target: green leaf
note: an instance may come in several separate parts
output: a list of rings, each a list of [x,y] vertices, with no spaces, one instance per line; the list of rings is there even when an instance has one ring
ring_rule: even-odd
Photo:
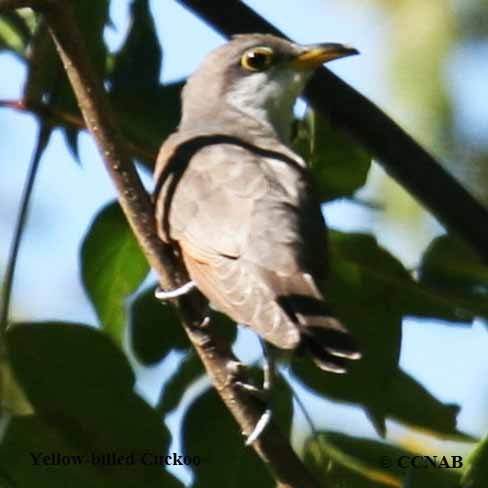
[[[144,478],[144,486],[154,487],[181,486],[157,464],[144,464],[142,456],[147,452],[151,456],[164,456],[167,451],[169,437],[156,412],[133,392],[135,377],[123,353],[104,335],[95,329],[78,324],[54,323],[17,324],[10,328],[6,336],[8,351],[16,377],[26,393],[36,412],[35,416],[14,419],[8,426],[4,441],[0,447],[0,471],[19,486],[38,486],[42,487],[81,486],[138,487]],[[65,466],[34,466],[29,452],[82,456],[82,469],[75,465]],[[111,452],[126,459],[133,458],[133,464],[96,465],[91,462],[92,456],[111,455]]]
[[[69,443],[63,435],[57,428],[39,416],[32,415],[24,417],[16,416],[10,419],[7,430],[0,446],[0,487],[5,488],[30,487],[47,488],[63,488],[67,486],[75,488],[83,488],[87,486],[95,488],[131,486],[128,482],[124,486],[111,476],[103,478],[89,462],[91,454],[85,450]],[[74,459],[69,464],[51,465],[36,464],[34,459],[41,459],[42,455],[46,455],[46,462],[49,462],[51,453],[59,453],[67,459]],[[84,465],[81,459],[87,459]]]
[[[22,9],[24,10],[3,13],[0,17],[0,51],[5,50],[12,51],[16,54],[22,57],[25,57],[26,50],[30,39],[35,22],[34,13],[29,9]]]
[[[120,50],[116,54],[114,60],[114,66],[109,78],[111,83],[111,99],[122,125],[123,132],[128,140],[147,150],[147,155],[138,154],[137,157],[150,166],[155,165],[153,156],[157,152],[164,139],[175,129],[180,113],[180,94],[183,83],[174,83],[163,86],[159,84],[162,56],[162,52],[154,23],[147,0],[133,0],[131,7],[131,25],[124,43]]]
[[[159,361],[172,350],[182,350],[187,349],[186,356],[173,375],[168,381],[158,402],[157,410],[164,416],[176,408],[185,393],[195,381],[205,374],[205,370],[199,358],[192,348],[188,349],[189,343],[177,316],[173,308],[168,305],[163,305],[154,299],[154,289],[150,289],[139,297],[134,303],[132,310],[133,316],[131,324],[132,342],[136,357],[146,364],[151,364]],[[213,329],[218,336],[224,338],[227,343],[233,343],[237,333],[236,324],[223,314],[213,311],[211,315],[211,322]]]
[[[49,32],[45,21],[41,19],[33,36],[30,46],[30,52],[27,76],[23,91],[23,100],[27,107],[38,107],[47,102],[50,107],[54,109],[55,105],[51,99],[54,95],[55,90],[59,87],[59,92],[55,96],[55,102],[65,104],[63,99],[70,96],[68,89],[68,80],[62,68],[62,65]],[[70,108],[74,110],[74,99]]]
[[[111,96],[113,106],[118,116],[124,136],[129,144],[128,150],[134,153],[135,157],[149,168],[153,168],[159,148],[165,139],[176,129],[181,111],[180,97],[183,81],[159,86],[157,90],[149,92],[145,90],[135,97],[134,90]],[[144,150],[133,151],[135,147]]]
[[[165,386],[159,401],[157,409],[163,416],[175,409],[185,393],[192,384],[205,374],[205,370],[199,357],[195,354],[194,350],[190,348],[187,352],[185,357],[175,373],[168,381]],[[226,342],[230,344],[234,342],[237,334],[237,326],[228,317],[215,311],[212,311],[211,318],[211,324],[216,335],[225,339]],[[184,341],[180,343],[173,341],[172,348],[180,349],[189,345],[185,335]],[[181,324],[178,325],[179,330],[182,330]],[[151,338],[146,337],[145,341]]]
[[[395,306],[403,316],[430,317],[458,323],[463,322],[471,322],[476,315],[485,308],[488,312],[488,306],[480,302],[467,305],[465,309],[461,309],[459,302],[455,302],[441,290],[433,287],[426,280],[416,281],[397,259],[380,247],[373,236],[365,234],[331,231],[329,241],[332,261],[353,263],[359,273],[363,275],[366,282],[370,278],[382,282],[389,290],[389,301],[396,304]]]
[[[460,441],[473,441],[474,438],[457,430],[456,425],[460,406],[453,404],[446,404],[439,401],[411,376],[399,369],[395,373],[390,389],[386,393],[387,398],[379,399],[379,401],[386,400],[386,412],[387,416],[414,427],[437,436],[449,438]]]
[[[191,406],[184,420],[184,444],[185,452],[189,455],[199,455],[201,459],[201,464],[193,469],[195,477],[195,486],[204,487],[219,486],[236,488],[253,486],[260,487],[272,486],[273,480],[264,465],[252,450],[244,446],[244,440],[237,424],[231,416],[214,390],[212,389],[199,397]],[[202,428],[209,435],[202,435]]]
[[[228,317],[222,313],[212,310],[210,315],[211,321],[212,326],[218,336],[222,337],[228,344],[233,344],[237,336],[237,324]]]
[[[22,389],[14,377],[10,363],[4,359],[0,359],[0,417],[5,413],[20,415],[28,415],[33,413],[33,409],[26,397]]]
[[[149,6],[149,0],[132,0],[131,5],[131,24],[126,38],[122,46],[115,56],[113,68],[109,78],[112,86],[112,92],[116,93],[120,91],[126,93],[130,90],[152,90],[158,88],[162,58],[162,52]]]
[[[185,350],[190,345],[177,313],[170,303],[162,303],[154,297],[154,286],[139,295],[133,303],[130,310],[130,331],[131,345],[138,360],[147,365],[155,364],[160,361],[172,350]],[[223,314],[212,311],[211,316],[212,326],[218,335],[222,337],[229,343],[234,343],[237,331],[236,324]]]
[[[483,440],[478,443],[470,454],[466,462],[465,471],[462,481],[464,486],[468,488],[484,488],[486,485],[486,481],[488,478],[488,435]]]
[[[329,201],[341,197],[348,197],[365,184],[371,161],[371,157],[365,149],[356,142],[344,131],[332,126],[327,120],[311,109],[308,109],[304,119],[299,125],[296,149],[300,151],[305,160],[309,162],[316,190],[321,201]],[[307,132],[310,142],[310,146],[306,142]]]
[[[110,0],[99,0],[90,4],[90,8],[87,8],[87,3],[83,0],[77,0],[74,2],[75,11],[74,13],[80,30],[83,34],[83,40],[90,57],[90,60],[95,70],[103,77],[105,72],[107,55],[108,50],[104,40],[104,30],[110,22],[109,16]]]
[[[458,469],[445,469],[441,468],[425,469],[419,468],[421,469],[410,469],[407,473],[402,488],[460,488],[460,474]]]
[[[384,382],[378,387],[374,387],[374,395],[370,394],[371,380],[360,375],[354,370],[339,379],[330,375],[325,374],[308,361],[304,360],[295,360],[293,364],[293,371],[299,378],[302,383],[317,393],[325,397],[350,403],[357,403],[365,408],[380,434],[384,434],[384,422],[386,418],[394,419],[402,423],[440,437],[463,441],[473,441],[472,437],[460,432],[456,427],[456,418],[460,408],[456,405],[442,403],[433,396],[421,385],[400,369],[396,368],[388,373]]]
[[[401,486],[401,481],[406,471],[401,469],[396,461],[403,455],[412,455],[412,453],[388,444],[368,439],[351,437],[343,434],[330,432],[320,432],[306,440],[303,456],[306,464],[326,486],[340,487],[342,483],[349,488],[375,488],[383,486]]]
[[[73,158],[77,163],[81,164],[79,149],[78,140],[79,130],[71,127],[65,127],[63,133],[65,140]]]
[[[117,342],[121,342],[126,318],[124,303],[127,296],[136,290],[146,276],[149,269],[148,264],[118,204],[112,203],[102,209],[93,222],[84,240],[81,251],[81,267],[83,284],[103,327]]]
[[[385,443],[363,438],[351,437],[340,433],[326,432],[321,432],[314,436],[309,438],[305,445],[304,454],[305,463],[327,487],[368,488],[378,488],[382,486],[395,487],[403,487],[415,476],[416,484],[407,486],[418,488],[450,488],[459,487],[460,476],[457,470],[431,469],[422,468],[412,469],[409,464],[411,459],[415,456],[422,456],[422,453],[411,452]],[[421,476],[414,472],[421,471]]]
[[[140,294],[132,304],[130,310],[130,342],[137,359],[147,366],[161,361],[172,349],[183,350],[189,346],[189,342],[176,311],[170,303],[162,303],[154,297],[154,286]]]
[[[488,318],[488,268],[472,250],[460,240],[446,234],[434,240],[424,254],[419,272],[420,281],[440,293],[455,306],[460,310],[468,310],[477,315]]]

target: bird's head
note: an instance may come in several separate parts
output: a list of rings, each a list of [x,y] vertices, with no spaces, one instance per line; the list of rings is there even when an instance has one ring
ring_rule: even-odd
[[[189,121],[196,122],[200,118],[209,120],[223,118],[240,113],[270,126],[279,137],[286,138],[292,118],[292,111],[296,99],[301,93],[308,79],[321,64],[332,60],[359,53],[356,49],[342,44],[328,43],[309,45],[300,45],[275,36],[262,34],[246,34],[233,37],[231,41],[209,53],[195,73],[189,78],[183,93],[183,110],[182,125]]]

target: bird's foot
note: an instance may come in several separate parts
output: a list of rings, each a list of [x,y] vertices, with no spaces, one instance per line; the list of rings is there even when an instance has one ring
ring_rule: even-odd
[[[271,394],[270,389],[260,388],[251,384],[240,381],[237,381],[233,384],[260,401],[267,407],[259,418],[253,430],[247,437],[245,443],[246,447],[252,445],[259,437],[266,428],[272,417],[272,411],[269,406]]]
[[[169,291],[164,290],[158,286],[155,291],[155,297],[159,300],[163,301],[179,297],[188,293],[194,289],[197,285],[193,281],[189,281],[180,287],[173,290],[167,290]]]
[[[261,402],[266,404],[269,403],[271,394],[269,390],[262,387],[258,387],[252,384],[241,381],[234,381],[234,385],[247,393]]]
[[[255,386],[251,384],[238,381],[235,384],[242,389],[265,404],[266,408],[258,420],[253,430],[248,436],[245,443],[246,446],[252,445],[259,437],[266,428],[270,422],[272,417],[272,410],[270,407],[272,396],[272,388],[274,383],[275,371],[275,365],[272,357],[266,344],[262,341],[264,355],[263,374],[263,383],[261,388]]]

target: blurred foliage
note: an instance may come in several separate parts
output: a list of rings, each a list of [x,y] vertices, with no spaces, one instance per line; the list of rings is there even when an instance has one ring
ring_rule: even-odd
[[[33,413],[33,409],[21,387],[19,385],[12,370],[11,364],[2,357],[0,360],[0,412],[7,412],[18,415],[28,415]],[[2,352],[3,357],[4,352]]]
[[[28,452],[60,452],[84,459],[96,452],[141,456],[142,451],[166,455],[170,439],[163,422],[205,372],[183,333],[174,309],[155,300],[153,286],[139,291],[149,269],[117,204],[111,204],[98,212],[84,239],[81,254],[82,282],[100,321],[101,331],[78,324],[58,323],[14,324],[5,336],[10,363],[0,364],[2,406],[12,413],[0,438],[0,486],[89,486],[180,486],[179,482],[159,466],[97,466],[87,463],[37,469]],[[441,402],[399,367],[402,320],[406,317],[432,318],[467,327],[475,317],[487,318],[488,269],[460,241],[449,235],[436,239],[421,258],[417,276],[367,234],[329,232],[331,266],[328,293],[333,308],[354,332],[365,356],[346,376],[331,376],[319,371],[305,358],[294,359],[291,368],[292,376],[319,396],[362,406],[379,433],[384,435],[386,419],[393,419],[443,438],[470,439],[455,426],[459,407]],[[445,86],[445,67],[453,47],[463,42],[487,42],[487,2],[402,1],[369,0],[385,11],[389,21],[392,96],[408,127],[428,146],[449,157],[447,140],[462,144],[461,137],[454,137],[452,102]],[[132,156],[151,167],[158,147],[178,123],[180,82],[164,86],[159,83],[163,49],[158,39],[148,0],[131,1],[131,25],[118,52],[109,52],[102,33],[110,26],[109,0],[94,2],[89,9],[81,0],[76,2],[77,16],[94,65],[106,85]],[[0,16],[0,51],[9,51],[24,60],[28,68],[22,103],[25,108],[61,128],[76,158],[77,134],[84,127],[72,93],[44,23],[27,10]],[[380,486],[447,488],[461,486],[459,471],[389,469],[377,460],[388,457],[395,460],[410,453],[386,443],[322,432],[310,437],[302,453],[306,462],[328,487],[366,488]],[[241,434],[213,390],[198,395],[184,416],[182,432],[185,454],[201,457],[201,464],[193,467],[193,486],[271,486],[271,476],[253,453],[244,447]],[[297,125],[295,147],[310,163],[320,201],[352,197],[365,183],[371,161],[366,151],[309,109]],[[147,366],[161,365],[172,351],[184,355],[181,363],[164,385],[156,408],[149,407],[134,391],[135,376],[121,348],[129,324],[128,355]],[[276,419],[284,431],[291,436],[294,403],[291,386],[279,377],[273,401]],[[486,440],[477,445],[464,474],[465,487],[485,486]],[[221,314],[211,316],[228,341],[235,340],[235,327]],[[13,374],[23,391],[5,388]],[[477,161],[488,161],[488,155],[479,150]]]
[[[460,323],[462,319],[468,322],[481,313],[488,314],[484,300],[478,300],[479,309],[465,309],[457,302],[414,280],[401,264],[378,245],[373,237],[367,235],[333,232],[330,237],[332,262],[328,292],[330,304],[344,322],[351,328],[363,351],[364,357],[360,362],[351,366],[349,374],[344,376],[324,375],[305,359],[293,363],[293,370],[304,384],[316,391],[336,399],[363,405],[380,433],[384,434],[384,423],[387,416],[408,424],[446,436],[457,436],[455,417],[459,411],[457,407],[440,403],[419,384],[398,368],[401,339],[401,319],[406,316],[437,317],[451,322]]]
[[[161,466],[155,463],[145,464],[141,461],[145,453],[155,456],[166,456],[170,436],[158,416],[134,391],[135,376],[125,356],[106,336],[91,328],[79,324],[57,323],[23,323],[10,327],[6,339],[13,369],[35,411],[34,416],[14,416],[9,419],[0,449],[0,473],[10,481],[10,486],[27,487],[82,487],[119,487],[136,488],[144,478],[144,486],[155,487],[182,486],[173,477],[161,470]],[[80,460],[71,462],[56,461],[57,454]],[[36,465],[33,457],[48,456],[44,464]],[[124,459],[118,463],[111,461],[113,454]]]
[[[243,446],[243,438],[236,423],[227,412],[222,402],[214,390],[209,390],[199,397],[191,406],[184,420],[183,439],[185,452],[190,455],[199,454],[202,458],[201,465],[194,467],[193,471],[195,479],[194,486],[203,488],[212,486],[245,487],[253,486],[260,487],[272,486],[272,478],[265,465],[261,462],[253,451]]]
[[[368,439],[355,438],[334,432],[320,432],[308,439],[305,445],[304,452],[305,461],[316,474],[317,478],[327,483],[327,487],[339,488],[343,487],[352,488],[406,487],[425,488],[454,488],[459,487],[459,475],[455,474],[455,470],[441,469],[426,469],[428,461],[422,458],[423,453],[404,450],[389,444]],[[415,469],[410,464],[415,456],[422,456],[415,459],[416,465],[423,464],[425,468]],[[446,461],[449,466],[453,464],[452,458],[446,457]],[[415,473],[415,484],[411,484],[412,473]],[[443,457],[435,462],[440,465]],[[419,476],[415,471],[421,471]]]
[[[368,3],[380,9],[385,16],[384,33],[387,40],[383,48],[386,66],[382,73],[388,79],[388,110],[411,134],[445,163],[448,170],[454,175],[483,202],[488,203],[488,137],[481,135],[476,143],[470,139],[460,124],[454,111],[454,92],[460,88],[453,83],[451,73],[455,55],[462,49],[464,53],[456,64],[457,70],[469,65],[470,59],[487,40],[488,11],[485,0],[460,1],[442,0],[401,0],[393,2],[386,0],[368,0]],[[392,236],[409,236],[408,242],[403,241],[404,256],[414,265],[419,261],[418,257],[436,231],[421,206],[394,181],[379,168],[375,168],[375,172],[370,180],[369,197],[374,200],[379,200],[385,208],[377,223],[379,229]],[[357,0],[347,0],[352,9],[358,4]],[[462,98],[464,103],[476,103],[474,95],[470,100]],[[395,237],[388,240],[390,246],[396,246]],[[478,63],[484,63],[483,56],[477,56]]]
[[[128,226],[122,211],[117,202],[103,208],[96,217],[85,238],[81,251],[81,269],[83,284],[94,306],[102,326],[117,342],[121,342],[124,325],[126,324],[124,301],[130,293],[135,291],[147,275],[149,268],[148,264],[133,234]]]
[[[433,241],[424,254],[419,273],[420,281],[438,289],[454,293],[459,301],[465,300],[480,303],[488,297],[488,267],[484,265],[476,254],[464,243],[460,240],[451,236],[441,236]]]
[[[135,354],[138,361],[146,365],[156,364],[165,358],[168,353],[173,350],[182,351],[186,349],[189,344],[185,333],[182,327],[161,327],[160,323],[178,323],[178,317],[175,309],[168,304],[161,303],[154,298],[155,288],[152,287],[146,291],[139,293],[130,308],[130,339],[131,347]],[[124,321],[121,326],[125,326]]]
[[[355,143],[349,134],[331,126],[331,124],[317,113],[309,108],[303,118],[296,123],[296,135],[294,139],[294,147],[310,165],[314,176],[315,189],[319,198],[324,203],[335,199],[351,196],[365,184],[371,161],[371,157],[363,147]]]
[[[476,447],[471,454],[468,462],[468,466],[464,473],[462,483],[467,488],[482,488],[486,485],[486,481],[488,478],[488,437],[485,437]]]
[[[35,25],[35,20],[34,15],[30,9],[21,9],[20,11],[8,12],[0,16],[0,51],[9,51],[21,57],[25,55],[28,44],[30,41]]]

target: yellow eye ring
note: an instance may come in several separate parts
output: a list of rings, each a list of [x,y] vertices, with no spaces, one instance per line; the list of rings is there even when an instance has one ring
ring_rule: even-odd
[[[267,47],[257,47],[249,50],[244,53],[241,58],[241,66],[246,70],[255,72],[264,70],[270,66],[273,60],[274,53],[272,49]]]

